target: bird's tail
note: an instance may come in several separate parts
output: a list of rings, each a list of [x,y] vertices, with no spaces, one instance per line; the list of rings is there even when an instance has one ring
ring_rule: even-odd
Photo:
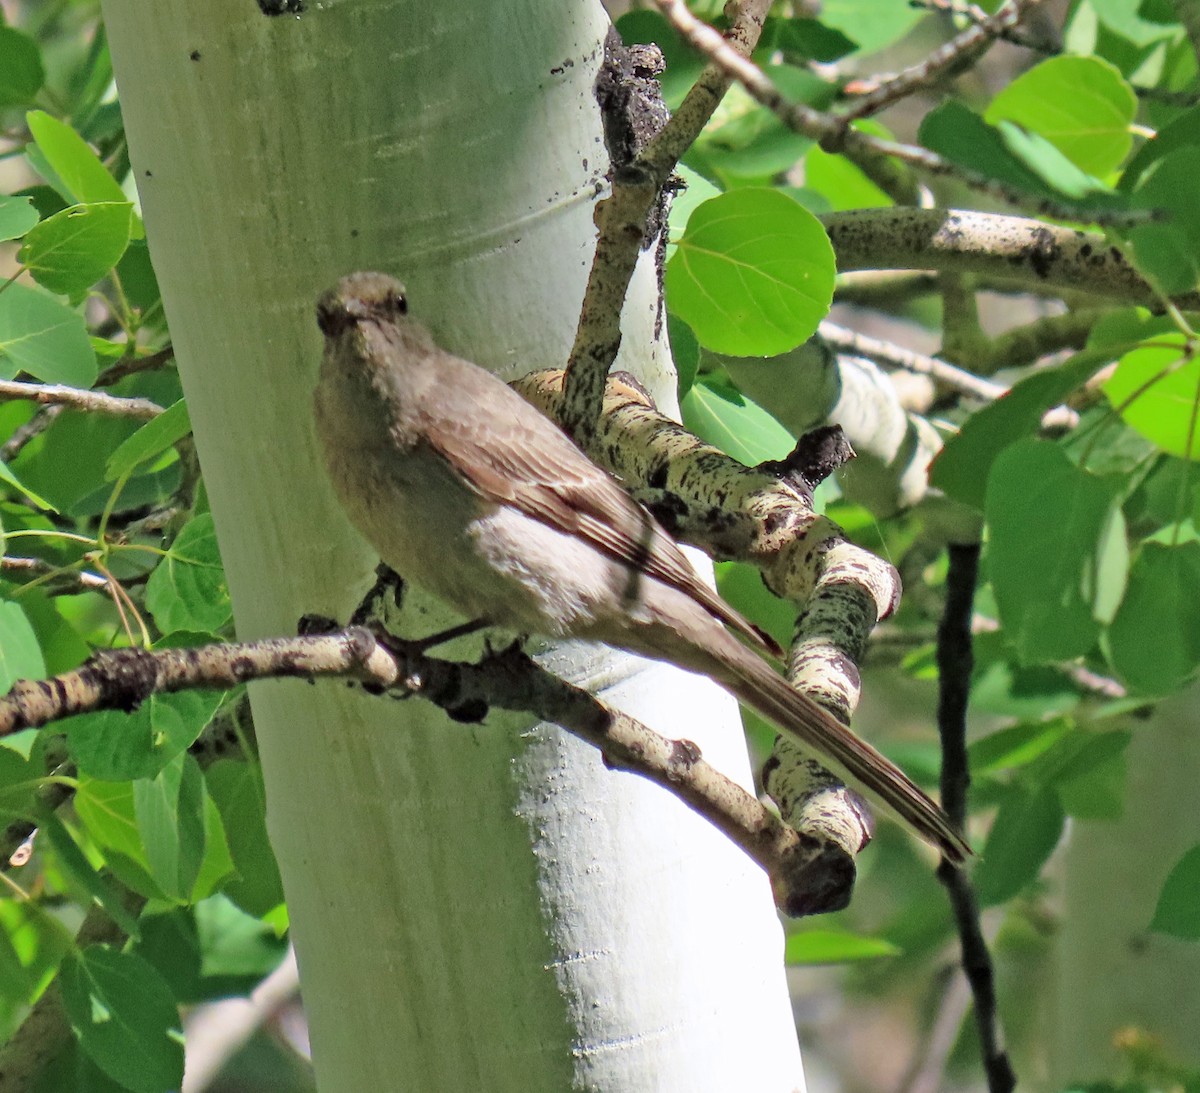
[[[721,681],[736,697],[813,753],[833,772],[892,813],[921,838],[935,847],[953,863],[962,863],[973,851],[942,809],[899,768],[858,737],[831,714],[793,686],[763,660],[726,632],[727,641],[718,649],[712,649],[728,672]]]

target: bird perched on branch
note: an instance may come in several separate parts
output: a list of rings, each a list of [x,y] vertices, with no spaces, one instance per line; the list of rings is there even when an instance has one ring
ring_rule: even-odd
[[[898,768],[780,675],[761,655],[774,651],[761,633],[701,581],[674,540],[609,474],[594,464],[556,425],[490,372],[442,350],[423,326],[409,318],[403,286],[389,275],[367,272],[348,275],[319,299],[316,317],[327,342],[313,401],[317,427],[332,483],[351,521],[389,566],[466,615],[525,634],[597,640],[709,676],[824,761],[829,768],[878,802],[954,862],[961,862],[970,849],[939,807]]]

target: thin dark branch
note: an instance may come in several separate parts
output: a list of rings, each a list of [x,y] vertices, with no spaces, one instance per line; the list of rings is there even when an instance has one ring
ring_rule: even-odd
[[[974,62],[999,37],[1019,24],[1029,9],[1042,0],[1008,0],[994,14],[974,23],[965,30],[933,51],[924,59],[871,90],[838,116],[845,123],[870,116],[931,85],[951,70]]]
[[[954,822],[962,827],[966,819],[969,773],[966,746],[966,719],[973,661],[972,626],[974,594],[978,573],[980,543],[950,545],[945,608],[938,628],[937,657],[939,672],[938,722],[942,745],[941,795],[943,807]],[[948,893],[960,939],[963,969],[971,989],[989,1093],[1011,1093],[1017,1083],[1004,1043],[997,1006],[993,965],[981,927],[979,906],[966,872],[943,860],[937,874]]]
[[[853,152],[855,156],[870,154],[892,156],[933,176],[954,178],[980,193],[1055,219],[1112,224],[1138,223],[1157,216],[1152,210],[1105,210],[1087,209],[1024,192],[945,158],[925,148],[877,137],[849,126],[844,119],[788,99],[761,68],[735,50],[715,29],[699,21],[687,8],[683,0],[653,0],[682,36],[728,76],[740,82],[751,97],[778,117],[788,127],[819,142],[824,150],[832,153]]]
[[[109,386],[129,375],[158,369],[174,358],[173,345],[168,345],[143,357],[131,357],[120,360],[101,372],[96,381],[95,386]]]

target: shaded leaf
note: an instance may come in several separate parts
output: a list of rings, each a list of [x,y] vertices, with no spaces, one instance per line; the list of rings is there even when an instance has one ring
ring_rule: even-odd
[[[0,25],[0,107],[24,105],[33,100],[45,81],[45,72],[40,49],[36,41],[17,29]]]
[[[702,381],[693,385],[681,403],[682,419],[689,430],[747,466],[754,466],[763,461],[782,459],[791,451],[795,442],[789,433],[770,414],[729,387],[719,387]]]
[[[1196,592],[1200,587],[1200,542],[1192,541],[1171,545],[1148,541],[1133,562],[1124,599],[1106,634],[1111,662],[1130,687],[1145,694],[1168,694],[1180,688],[1200,667],[1200,618],[1195,607]]]
[[[41,381],[90,388],[97,376],[97,366],[83,317],[43,290],[14,283],[0,293],[0,378],[10,378],[19,372],[24,372]]]
[[[153,571],[146,587],[146,603],[160,629],[167,634],[178,631],[217,632],[231,618],[232,610],[211,514],[204,513],[188,522],[175,540],[168,555]]]
[[[158,455],[191,433],[191,425],[185,401],[181,399],[155,418],[149,421],[123,442],[109,458],[106,468],[106,479],[114,481],[130,473],[140,464]]]
[[[1001,903],[1015,895],[1035,879],[1058,842],[1063,830],[1064,815],[1056,794],[1045,788],[1031,790],[1016,784],[1004,797],[973,876],[980,905],[987,907]]]
[[[13,602],[0,602],[0,694],[6,694],[17,679],[40,679],[46,674],[44,661],[36,635],[21,606]]]
[[[989,125],[1004,121],[1015,122],[1028,131],[1040,134],[1082,170],[1092,175],[1106,175],[1120,164],[1132,146],[1131,126],[1137,111],[1137,101],[1132,89],[1114,66],[1094,56],[1056,56],[1043,61],[1011,81],[993,99],[984,116]]]
[[[1171,870],[1162,888],[1149,929],[1156,932],[1187,940],[1200,940],[1200,900],[1196,897],[1200,889],[1200,844],[1189,849]]]
[[[988,569],[1004,628],[1024,664],[1067,659],[1090,651],[1099,633],[1098,616],[1112,606],[1124,582],[1124,527],[1117,502],[1120,480],[1098,478],[1075,466],[1055,443],[1027,439],[1003,451],[992,465],[984,509],[989,526]]]
[[[32,205],[31,200],[28,196],[8,195],[0,195],[0,240],[8,240],[20,237],[38,223],[38,212]]]
[[[167,1093],[180,1087],[183,1075],[183,1037],[176,1001],[154,967],[140,957],[97,944],[70,955],[60,971],[61,993],[70,1024],[84,1050],[106,1074],[136,1093]]]
[[[17,257],[39,283],[53,292],[74,297],[82,294],[111,270],[122,256],[129,242],[133,215],[133,205],[124,201],[74,205],[41,222],[27,233]]]

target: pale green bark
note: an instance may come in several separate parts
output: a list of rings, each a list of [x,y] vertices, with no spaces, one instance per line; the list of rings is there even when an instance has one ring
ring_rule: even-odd
[[[253,0],[207,0],[202,4],[107,0],[104,5],[139,189],[230,582],[240,638],[291,632],[304,610],[345,616],[374,561],[341,520],[314,453],[308,401],[321,343],[311,317],[312,300],[336,277],[355,268],[382,268],[407,280],[412,308],[448,346],[506,373],[565,361],[591,255],[593,201],[606,164],[591,87],[607,22],[599,3],[517,0],[432,4],[411,0],[311,0],[302,16],[263,17]],[[423,704],[376,702],[327,684],[267,683],[252,694],[268,786],[270,830],[285,879],[322,1090],[797,1089],[802,1080],[781,969],[781,939],[764,878],[706,825],[658,789],[605,769],[594,753],[552,729],[493,717],[485,727],[450,726]],[[699,740],[707,756],[746,781],[749,771],[733,705],[705,684],[661,669],[633,674],[631,661],[566,650],[554,663],[575,678],[618,684],[612,694],[662,731]],[[642,270],[626,318],[628,342],[643,351],[621,362],[667,393],[666,367],[646,351],[657,303],[650,269]]]

